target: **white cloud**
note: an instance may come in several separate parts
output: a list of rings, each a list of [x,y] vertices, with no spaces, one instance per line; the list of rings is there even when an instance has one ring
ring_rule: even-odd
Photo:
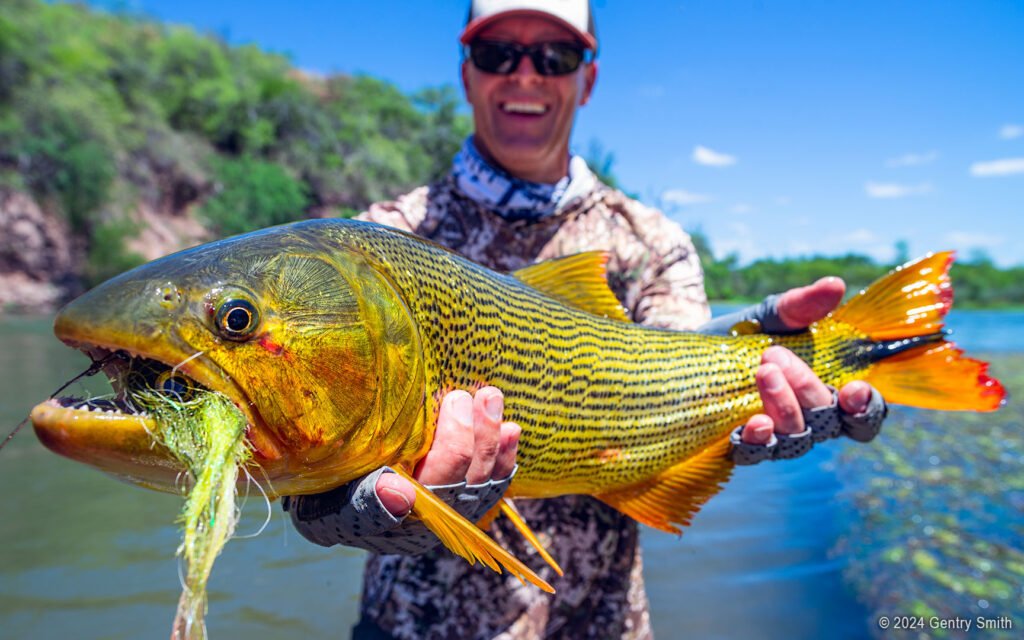
[[[868,196],[872,198],[889,199],[928,194],[932,190],[932,186],[927,183],[922,183],[914,185],[891,183],[877,183],[868,181],[865,185],[865,191]]]
[[[999,130],[999,136],[1004,139],[1013,139],[1024,136],[1024,126],[1016,124],[1006,124]]]
[[[715,167],[726,167],[736,164],[737,160],[734,156],[712,150],[703,146],[699,145],[694,148],[692,156],[692,160],[698,164]]]
[[[750,205],[746,203],[737,203],[729,210],[733,213],[740,214],[745,214],[753,212],[755,209]]]
[[[1003,244],[1004,238],[996,235],[978,232],[964,231],[950,231],[944,237],[945,241],[958,248],[994,248]]]
[[[1003,176],[1024,173],[1024,157],[1018,158],[1008,158],[990,161],[973,163],[970,168],[971,175],[978,177],[986,177]]]
[[[898,157],[887,159],[885,165],[890,168],[899,167],[916,166],[930,163],[936,160],[939,156],[938,152],[934,151],[923,153],[908,153]]]
[[[875,233],[865,228],[861,228],[852,231],[839,238],[841,244],[866,244],[878,242],[878,238]]]
[[[707,203],[713,201],[713,197],[709,195],[692,192],[684,189],[667,189],[661,195],[661,200],[664,205],[680,207]]]

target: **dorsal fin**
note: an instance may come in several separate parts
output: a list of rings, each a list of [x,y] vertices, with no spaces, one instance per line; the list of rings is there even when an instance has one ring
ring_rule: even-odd
[[[630,321],[624,309],[608,285],[606,268],[609,257],[608,252],[598,251],[590,251],[546,261],[514,271],[511,275],[520,281],[571,307],[604,317],[625,322]]]

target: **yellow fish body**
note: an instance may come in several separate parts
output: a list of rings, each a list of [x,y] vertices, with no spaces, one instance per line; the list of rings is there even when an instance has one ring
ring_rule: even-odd
[[[944,336],[941,323],[951,304],[948,253],[934,254],[898,269],[804,332],[784,337],[756,333],[722,338],[631,325],[605,283],[603,254],[583,254],[540,264],[509,275],[495,273],[425,240],[370,223],[322,219],[278,227],[201,246],[147,264],[99,286],[61,310],[54,327],[58,337],[104,363],[119,392],[132,384],[124,373],[144,361],[152,383],[205,387],[228,395],[245,414],[257,478],[267,478],[271,496],[322,492],[388,464],[407,477],[429,448],[443,392],[494,384],[505,393],[506,418],[523,427],[517,460],[520,470],[508,494],[526,498],[588,493],[650,526],[676,532],[729,476],[728,433],[762,408],[753,377],[765,347],[778,343],[795,351],[830,385],[866,378],[891,402],[940,409],[995,410],[1004,399],[1001,384],[986,375],[987,364],[966,358]],[[101,411],[82,402],[49,400],[32,411],[37,435],[53,450],[144,486],[174,491],[175,463],[148,437],[152,422],[120,405]],[[551,588],[481,532],[419,486],[415,512],[454,552]]]

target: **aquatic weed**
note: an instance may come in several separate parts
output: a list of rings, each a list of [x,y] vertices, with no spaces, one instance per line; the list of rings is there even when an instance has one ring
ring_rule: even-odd
[[[985,637],[1000,638],[1019,637],[1019,625],[1024,623],[1024,518],[1024,406],[1012,399],[1024,397],[1024,355],[1003,355],[990,358],[993,374],[1001,379],[1009,392],[1010,402],[998,412],[989,414],[947,413],[895,408],[880,437],[870,446],[846,446],[836,469],[854,489],[847,495],[858,515],[832,552],[847,558],[845,574],[877,621],[880,616],[919,615],[927,618],[1012,618],[1017,629],[988,629]],[[877,624],[869,624],[880,637],[918,637],[919,631],[880,630]],[[964,637],[963,630],[925,628],[931,637]]]

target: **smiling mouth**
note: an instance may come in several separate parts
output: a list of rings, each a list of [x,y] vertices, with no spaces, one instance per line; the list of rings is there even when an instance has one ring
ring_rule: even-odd
[[[548,106],[541,103],[534,102],[512,101],[500,103],[500,107],[503,112],[519,115],[543,115],[549,110]]]

